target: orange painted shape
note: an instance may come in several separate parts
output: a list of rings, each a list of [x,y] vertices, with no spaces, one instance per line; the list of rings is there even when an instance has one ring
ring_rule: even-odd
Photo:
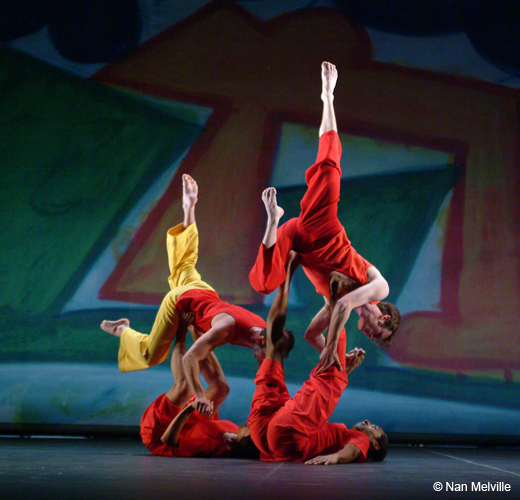
[[[361,53],[368,52],[366,35],[352,27],[344,17],[333,9],[304,10],[263,23],[232,2],[215,2],[146,43],[130,58],[106,67],[93,78],[99,81],[148,92],[158,96],[175,98],[212,107],[214,112],[204,132],[194,144],[161,202],[150,215],[101,291],[101,297],[122,300],[160,301],[164,293],[167,275],[157,263],[157,248],[164,248],[164,230],[180,220],[180,175],[187,171],[198,181],[200,189],[197,217],[201,238],[199,269],[204,279],[214,286],[223,298],[244,304],[261,301],[261,297],[252,290],[247,279],[263,234],[264,210],[260,195],[267,186],[280,126],[276,116],[290,114],[296,117],[311,117],[312,122],[319,123],[321,111],[320,90],[320,65],[323,57],[343,61],[344,68],[357,64]],[[287,64],[287,49],[291,48],[290,64]]]
[[[226,298],[242,304],[259,300],[246,281],[265,227],[260,194],[267,184],[282,119],[318,124],[321,116],[319,63],[327,59],[337,64],[340,75],[335,105],[340,131],[451,151],[465,167],[465,176],[455,189],[444,245],[441,292],[441,313],[418,312],[404,318],[400,333],[389,354],[401,363],[427,368],[456,370],[499,369],[518,370],[520,362],[520,330],[515,319],[520,307],[520,225],[519,192],[520,92],[491,84],[369,61],[370,47],[366,32],[353,27],[336,11],[329,9],[306,9],[263,23],[231,2],[215,2],[143,45],[132,57],[106,67],[95,77],[98,81],[211,107],[215,110],[203,134],[195,142],[163,199],[148,218],[105,287],[106,298],[142,298],[140,294],[160,300],[166,288],[166,273],[154,268],[155,279],[144,281],[140,293],[136,287],[141,268],[149,271],[148,263],[166,258],[165,251],[143,256],[149,246],[164,249],[164,230],[180,220],[180,173],[189,172],[200,182],[201,198],[197,213],[201,236],[200,269],[204,277]]]

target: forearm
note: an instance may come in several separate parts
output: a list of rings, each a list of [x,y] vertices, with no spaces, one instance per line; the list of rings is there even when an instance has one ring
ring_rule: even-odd
[[[361,453],[360,449],[355,445],[351,443],[347,443],[345,447],[336,454],[338,458],[338,462],[336,463],[343,464],[350,463],[357,459],[357,458]]]
[[[266,323],[266,358],[276,360],[282,362],[284,354],[282,350],[278,350],[275,346],[284,334],[284,327],[286,320],[289,297],[290,283],[293,275],[299,264],[299,258],[297,254],[291,250],[288,255],[288,261],[286,265],[286,278],[283,284],[279,287],[270,309]]]
[[[213,402],[214,406],[214,412],[217,412],[220,407],[229,394],[230,388],[219,362],[218,361],[215,354],[212,351],[206,358],[199,363],[200,369],[201,372],[208,385],[204,392],[207,400]]]
[[[190,388],[192,392],[196,398],[200,398],[204,397],[204,390],[200,378],[199,360],[193,354],[188,351],[184,356],[182,361],[185,373],[186,379]]]
[[[336,349],[339,338],[341,331],[344,327],[350,316],[352,309],[348,302],[342,302],[340,299],[336,304],[332,312],[329,330],[327,336],[327,344]]]
[[[172,447],[178,444],[179,435],[184,425],[194,411],[194,407],[190,404],[183,409],[172,421],[162,436],[161,440],[164,444]]]
[[[360,449],[355,445],[351,443],[347,443],[345,447],[341,450],[339,452],[328,455],[324,455],[318,456],[306,462],[307,465],[324,465],[345,464],[353,462],[361,453]]]
[[[198,339],[183,357],[182,364],[187,382],[196,399],[195,409],[200,413],[206,414],[204,412],[209,410],[208,402],[205,396],[205,392],[201,383],[200,372],[202,367],[210,380],[207,380],[210,385],[211,376],[220,381],[225,380],[222,370],[213,352],[218,346],[228,343],[235,330],[236,323],[233,317],[226,313],[219,313],[212,320],[212,327]]]
[[[330,318],[329,310],[326,304],[316,315],[312,320],[307,329],[304,338],[307,342],[321,352],[325,346],[326,342],[323,334],[329,326]]]
[[[309,344],[320,352],[322,352],[325,347],[326,343],[326,339],[324,335],[320,333],[320,334],[308,337],[309,336],[305,335],[305,339]]]
[[[280,325],[281,318],[283,315],[283,323],[285,323],[285,319],[289,298],[290,284],[293,276],[299,264],[298,257],[294,251],[290,251],[288,257],[288,261],[286,265],[286,279],[278,289],[270,309],[267,322],[272,324],[275,322]]]

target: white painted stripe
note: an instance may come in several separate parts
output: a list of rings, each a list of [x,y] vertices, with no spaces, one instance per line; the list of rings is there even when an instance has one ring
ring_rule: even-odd
[[[510,474],[520,477],[520,474],[503,469],[475,462],[457,457],[451,455],[438,452],[435,452],[431,450],[425,450],[432,454],[434,454],[446,457],[465,462],[470,464],[488,468],[496,470]]]

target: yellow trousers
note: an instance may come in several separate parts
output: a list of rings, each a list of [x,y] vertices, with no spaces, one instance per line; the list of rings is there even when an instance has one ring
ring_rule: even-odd
[[[188,290],[199,289],[214,291],[212,287],[203,281],[195,267],[198,256],[198,232],[195,222],[185,229],[182,223],[170,229],[167,234],[167,244],[168,260],[171,274],[168,279],[171,290],[164,298],[158,312],[150,334],[140,333],[130,328],[123,329],[121,337],[118,358],[119,369],[123,372],[135,371],[148,368],[161,363],[168,358],[172,344],[175,338],[179,324],[179,315],[175,306],[180,296]]]

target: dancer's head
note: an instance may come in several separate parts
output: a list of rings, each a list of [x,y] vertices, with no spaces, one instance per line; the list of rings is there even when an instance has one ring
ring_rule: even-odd
[[[365,420],[354,425],[353,429],[363,432],[370,440],[370,447],[367,453],[367,460],[374,461],[381,461],[385,458],[388,451],[388,438],[383,429],[373,424],[367,420]]]
[[[281,352],[283,358],[288,357],[289,353],[293,349],[295,342],[295,338],[293,332],[287,328],[283,328],[283,336],[277,341],[275,346],[276,350]],[[260,345],[264,350],[266,345],[265,341],[266,335],[266,329],[263,329],[261,333],[262,343],[261,341]]]
[[[394,339],[397,331],[399,327],[401,320],[401,315],[399,311],[395,305],[389,302],[381,301],[377,305],[383,316],[390,316],[383,324],[383,328],[384,328],[390,331],[390,335],[383,339],[377,339],[377,344],[381,347],[386,348],[390,346]]]
[[[258,459],[260,456],[260,452],[254,443],[251,437],[248,425],[246,424],[239,427],[238,429],[236,442],[232,450],[232,456],[235,458]]]
[[[388,302],[380,302],[377,304],[373,304],[369,309],[364,309],[359,318],[358,323],[358,329],[370,339],[375,341],[381,347],[387,348],[391,343],[400,324],[401,316],[397,308],[392,304]]]

